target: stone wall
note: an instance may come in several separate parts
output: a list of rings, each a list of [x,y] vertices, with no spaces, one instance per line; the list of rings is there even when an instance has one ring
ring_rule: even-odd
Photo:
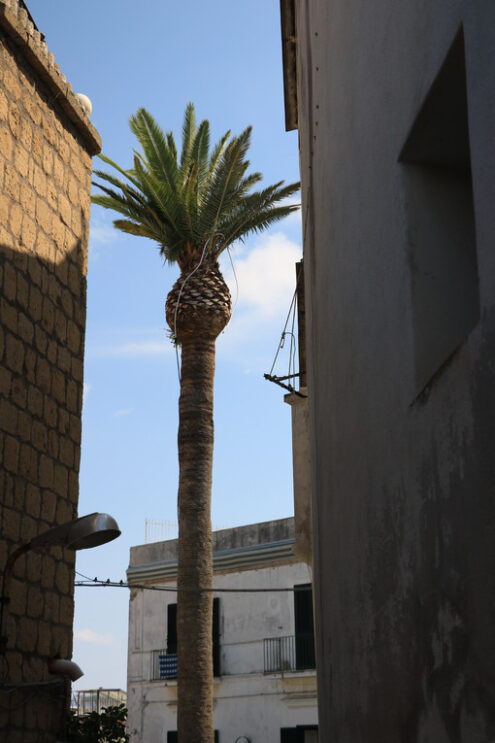
[[[99,138],[26,13],[11,2],[0,4],[0,567],[4,568],[9,553],[22,542],[77,515],[83,384],[83,361],[86,303],[87,248],[92,156],[99,150]],[[43,553],[33,552],[17,561],[10,587],[5,651],[0,658],[0,738],[4,741],[51,741],[63,736],[62,721],[68,690],[47,671],[47,661],[53,657],[71,658],[72,645],[74,553],[57,547]]]

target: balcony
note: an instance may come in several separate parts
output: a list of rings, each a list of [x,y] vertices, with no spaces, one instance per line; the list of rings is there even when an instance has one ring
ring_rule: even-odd
[[[264,674],[288,671],[295,671],[315,669],[316,666],[315,661],[314,638],[313,634],[302,634],[264,639],[263,643],[264,659]]]
[[[173,653],[169,653],[165,650],[155,650],[152,654],[152,671],[151,680],[175,680],[177,677],[177,654]]]

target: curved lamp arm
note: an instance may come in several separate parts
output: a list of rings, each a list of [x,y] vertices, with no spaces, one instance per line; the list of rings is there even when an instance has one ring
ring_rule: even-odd
[[[9,595],[10,579],[14,565],[18,558],[32,549],[44,549],[51,546],[62,546],[75,550],[91,548],[106,543],[120,536],[121,532],[115,519],[108,514],[92,513],[48,530],[34,537],[30,541],[19,546],[9,555],[3,572],[2,587],[0,598],[0,652],[4,651],[7,639],[6,634],[7,606],[10,600]]]

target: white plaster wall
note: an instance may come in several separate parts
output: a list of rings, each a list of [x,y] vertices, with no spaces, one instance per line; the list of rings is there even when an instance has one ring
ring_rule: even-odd
[[[317,723],[315,671],[263,675],[263,638],[294,635],[294,603],[292,591],[280,593],[220,593],[220,621],[221,677],[215,680],[214,695],[214,723],[220,734],[220,743],[233,742],[240,735],[247,735],[253,742],[278,743],[281,727]],[[177,685],[175,681],[151,681],[152,651],[166,647],[167,603],[176,603],[176,594],[138,590],[130,605],[128,683],[128,723],[132,743],[165,743],[167,730],[176,730]],[[215,575],[215,588],[271,588],[288,587],[311,582],[311,571],[304,562],[258,569]],[[167,587],[175,583],[171,581],[160,585]]]

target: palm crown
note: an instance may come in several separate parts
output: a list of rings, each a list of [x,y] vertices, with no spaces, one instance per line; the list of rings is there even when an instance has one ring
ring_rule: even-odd
[[[250,142],[251,127],[246,128],[240,135],[232,137],[229,130],[210,151],[210,124],[205,119],[197,127],[193,105],[188,103],[184,119],[180,160],[172,132],[164,133],[150,114],[142,107],[130,119],[130,127],[141,145],[142,152],[134,152],[134,167],[125,171],[109,158],[101,154],[101,159],[114,168],[123,179],[100,170],[95,170],[95,175],[104,181],[95,184],[103,193],[92,196],[92,202],[120,213],[125,218],[114,220],[114,226],[124,232],[151,238],[159,244],[162,255],[170,262],[177,262],[183,271],[200,262],[215,263],[220,253],[237,240],[254,231],[261,231],[297,209],[299,205],[279,203],[299,190],[299,182],[284,186],[282,181],[255,192],[251,189],[263,179],[259,172],[247,173],[250,164],[246,157]]]

